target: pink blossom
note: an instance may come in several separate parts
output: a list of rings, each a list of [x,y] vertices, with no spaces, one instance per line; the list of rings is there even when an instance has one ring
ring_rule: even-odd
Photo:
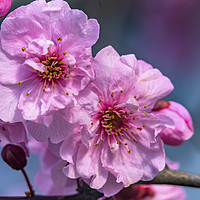
[[[113,48],[110,46],[101,50],[94,59],[93,66],[96,73],[96,78],[93,84],[93,92],[97,95],[99,103],[91,114],[91,122],[86,126],[80,127],[69,137],[65,139],[61,146],[60,152],[62,159],[66,160],[70,163],[62,171],[70,178],[75,178],[82,177],[91,187],[103,192],[105,196],[111,196],[119,192],[123,187],[127,187],[131,184],[141,180],[147,181],[152,179],[160,171],[165,167],[165,155],[162,140],[156,135],[166,127],[173,128],[173,121],[168,117],[161,115],[155,115],[150,113],[156,101],[170,93],[173,87],[169,79],[163,75],[156,69],[142,61],[137,61],[134,55],[119,56]]]
[[[1,28],[0,67],[0,91],[1,99],[0,117],[4,120],[12,122],[27,120],[37,123],[42,126],[40,131],[32,133],[38,140],[42,141],[50,137],[55,133],[47,134],[49,131],[43,132],[44,136],[36,137],[45,129],[50,126],[58,129],[63,121],[63,116],[58,111],[68,108],[71,109],[76,103],[75,96],[87,86],[94,77],[93,71],[90,65],[92,56],[91,53],[91,46],[95,43],[98,38],[99,32],[99,25],[95,19],[89,19],[82,11],[78,10],[70,9],[69,5],[63,0],[56,0],[46,3],[46,0],[37,0],[28,5],[20,7],[9,14],[7,18],[3,21]],[[59,132],[64,135],[63,130],[72,125],[68,123],[67,127],[63,125],[62,129],[52,131]],[[51,140],[54,142],[60,142],[63,138],[59,137]]]
[[[9,11],[11,4],[11,0],[0,0],[0,17],[2,17]]]
[[[67,162],[62,160],[60,157],[50,151],[48,147],[48,143],[46,142],[38,142],[36,141],[32,138],[30,138],[29,143],[30,148],[32,152],[39,154],[40,158],[40,162],[41,168],[37,173],[35,177],[35,184],[41,192],[42,192],[47,195],[72,195],[77,193],[76,189],[77,187],[76,180],[73,180],[68,178],[64,175],[62,171],[63,167],[67,164]]]
[[[152,113],[156,114],[160,114],[165,115],[169,117],[174,120],[175,124],[175,129],[167,128],[160,133],[160,136],[164,143],[170,145],[178,145],[182,144],[185,140],[187,140],[192,136],[194,132],[193,129],[193,125],[191,117],[185,107],[184,107],[180,104],[175,102],[169,101],[167,106],[163,106],[165,107],[160,109],[159,104],[166,104],[165,101],[158,101],[155,106]]]
[[[164,185],[140,185],[136,186],[131,186],[130,188],[126,188],[116,195],[115,194],[114,200],[176,200],[174,199],[182,200],[186,200],[186,197],[185,192],[182,187],[178,186]]]

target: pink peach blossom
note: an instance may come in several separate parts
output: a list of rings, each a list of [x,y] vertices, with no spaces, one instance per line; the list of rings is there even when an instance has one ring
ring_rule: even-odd
[[[116,195],[115,194],[114,200],[176,200],[174,199],[182,200],[186,200],[186,196],[185,192],[182,187],[178,186],[166,185],[140,185],[136,186],[131,186],[130,188],[126,188]]]
[[[103,192],[105,196],[111,196],[119,192],[123,187],[127,187],[131,184],[141,180],[147,181],[152,179],[160,171],[165,167],[165,155],[162,141],[157,135],[166,127],[173,128],[173,121],[165,115],[155,115],[150,113],[156,101],[170,93],[173,87],[169,79],[162,75],[160,71],[142,61],[137,61],[134,55],[119,56],[113,48],[110,46],[101,50],[96,56],[92,64],[96,74],[96,78],[92,85],[93,91],[98,96],[98,104],[91,113],[91,119],[90,124],[77,128],[71,136],[65,139],[61,146],[60,153],[61,157],[70,163],[62,171],[70,178],[75,178],[82,177],[91,187]]]
[[[11,0],[0,0],[0,18],[4,16],[9,10],[11,5]]]
[[[86,15],[81,10],[70,9],[69,5],[63,0],[54,0],[47,3],[45,0],[37,0],[26,6],[22,6],[11,12],[3,22],[1,26],[0,67],[0,93],[1,97],[0,116],[3,120],[11,122],[29,120],[33,123],[41,125],[41,129],[34,132],[30,131],[32,135],[37,137],[38,140],[42,141],[48,138],[53,142],[60,142],[65,134],[63,131],[68,127],[73,125],[67,121],[68,125],[60,125],[64,120],[62,115],[59,111],[65,109],[70,109],[76,105],[76,96],[93,80],[94,74],[91,65],[91,46],[97,41],[99,33],[99,25],[95,19],[88,19]],[[40,133],[49,126],[53,127],[52,134],[47,134],[50,130]],[[60,133],[61,137],[51,139],[55,132]],[[36,136],[44,134],[41,138]]]
[[[192,120],[190,115],[186,108],[181,105],[181,104],[174,102],[170,101],[168,102],[168,106],[166,106],[163,108],[159,108],[158,104],[163,102],[164,103],[163,101],[158,101],[155,106],[152,113],[156,114],[160,114],[165,115],[171,118],[175,123],[175,129],[167,128],[160,133],[160,136],[164,143],[170,145],[179,145],[183,143],[184,141],[189,139],[193,134],[194,133]]]

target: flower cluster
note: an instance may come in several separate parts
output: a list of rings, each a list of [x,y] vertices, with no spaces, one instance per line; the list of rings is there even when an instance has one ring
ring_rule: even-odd
[[[179,145],[192,136],[193,132],[191,117],[185,108],[181,104],[161,100],[173,90],[173,86],[169,79],[149,64],[141,60],[137,60],[134,54],[120,56],[113,47],[109,46],[102,49],[93,58],[91,48],[96,42],[99,36],[99,25],[95,19],[88,19],[85,13],[79,10],[71,9],[64,0],[54,0],[47,3],[43,0],[37,0],[26,6],[20,7],[9,14],[1,25],[0,68],[0,93],[1,97],[0,108],[0,137],[2,146],[8,143],[20,144],[26,149],[27,144],[32,151],[40,153],[41,159],[41,169],[36,176],[36,183],[43,192],[50,195],[67,195],[76,193],[76,179],[80,178],[87,183],[90,187],[98,190],[108,197],[116,194],[123,189],[141,180],[146,181],[152,180],[165,166],[165,158],[164,143],[172,145]],[[152,189],[144,189],[148,193]]]

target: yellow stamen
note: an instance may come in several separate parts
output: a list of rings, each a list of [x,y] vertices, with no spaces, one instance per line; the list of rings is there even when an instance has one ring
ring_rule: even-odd
[[[135,139],[133,139],[135,143],[137,143],[139,142]]]
[[[25,51],[26,49],[26,47],[22,47],[22,51]]]
[[[58,37],[57,39],[58,41],[62,41],[62,37]]]

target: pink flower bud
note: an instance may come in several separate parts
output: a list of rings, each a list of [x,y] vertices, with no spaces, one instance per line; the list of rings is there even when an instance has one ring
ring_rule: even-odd
[[[11,4],[11,0],[0,0],[0,17],[2,17],[9,11]]]
[[[162,100],[158,100],[160,101],[157,101],[152,110],[153,111],[157,111],[161,110],[165,108],[168,108],[170,104],[168,101]]]
[[[16,145],[15,145],[10,144],[6,145],[3,149],[1,153],[1,155],[4,161],[11,167],[16,170],[20,170],[24,168],[25,167],[27,163],[26,156],[24,151],[21,147]]]
[[[165,115],[169,117],[174,121],[175,125],[175,129],[167,128],[160,133],[160,136],[164,143],[170,145],[178,145],[182,144],[185,140],[189,139],[193,134],[193,125],[191,117],[186,108],[182,106],[182,105],[175,102],[169,101],[169,102],[161,100],[156,103],[152,111],[154,111],[151,113]]]

